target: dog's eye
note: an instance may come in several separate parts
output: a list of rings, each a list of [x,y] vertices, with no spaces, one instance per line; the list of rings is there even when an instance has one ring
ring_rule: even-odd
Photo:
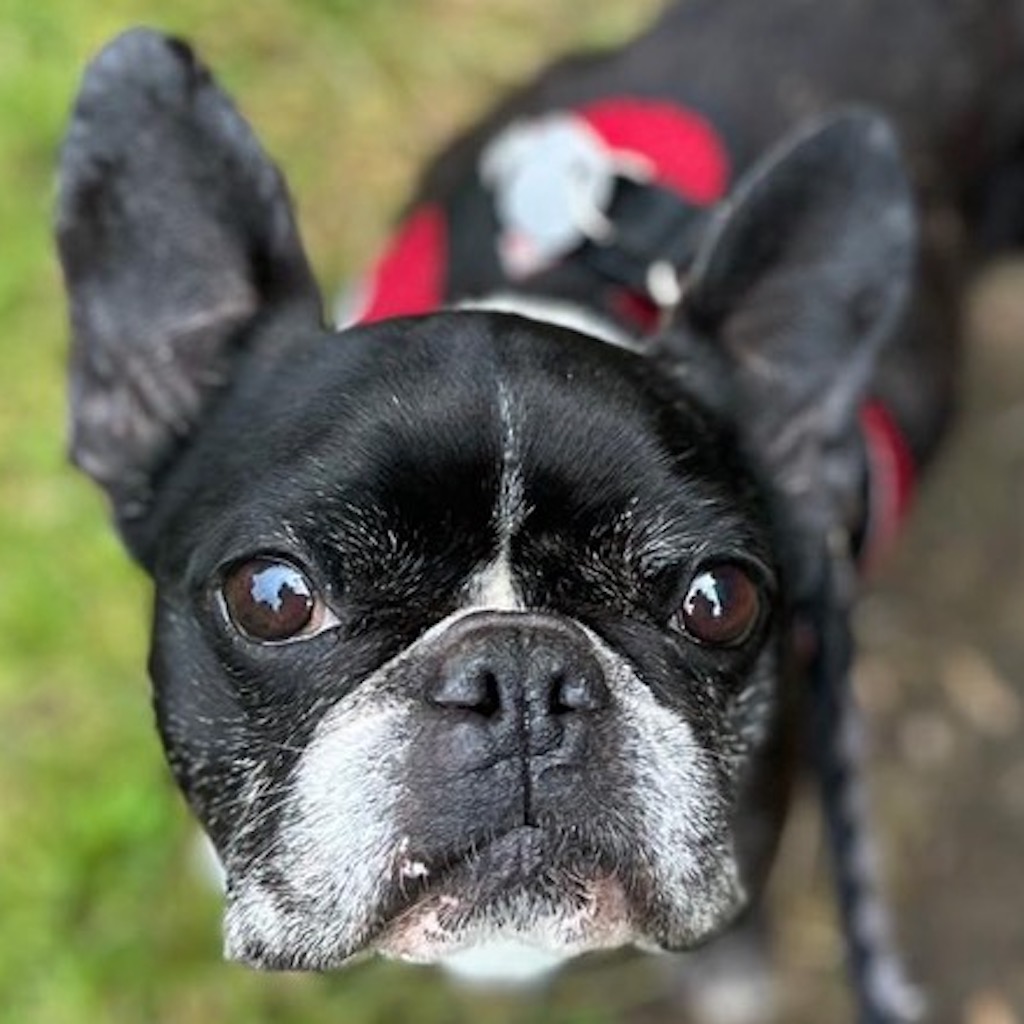
[[[257,557],[238,564],[227,575],[221,589],[221,597],[229,618],[238,630],[250,639],[268,643],[275,643],[314,634],[325,624],[326,607],[305,574],[290,562],[266,557]]]
[[[747,639],[759,621],[761,613],[761,599],[758,586],[744,569],[736,564],[723,563],[703,568],[691,581],[677,617],[678,623],[689,636],[702,643],[713,646],[735,646]]]

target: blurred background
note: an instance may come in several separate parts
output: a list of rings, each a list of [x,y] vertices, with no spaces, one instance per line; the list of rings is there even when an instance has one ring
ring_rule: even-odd
[[[145,667],[149,589],[114,540],[100,496],[64,462],[65,313],[49,234],[57,148],[82,65],[106,39],[131,24],[148,23],[189,36],[217,71],[288,176],[315,267],[329,291],[373,255],[423,158],[487,102],[555,51],[620,39],[657,9],[654,0],[584,4],[578,0],[105,0],[5,0],[0,28],[0,1022],[7,1024],[314,1022],[660,1022],[676,1020],[657,961],[620,955],[583,961],[531,1001],[456,992],[431,971],[373,962],[334,976],[260,975],[220,961],[219,899],[197,866],[196,832],[168,778],[152,724]],[[914,972],[930,993],[934,1021],[995,1024],[1024,1022],[1024,263],[1006,262],[984,274],[973,289],[963,417],[947,451],[926,485],[903,548],[874,582],[859,622],[864,654],[856,681],[873,722],[874,792],[900,928]],[[793,816],[772,888],[785,1022],[829,1024],[849,1019],[816,814],[807,798]]]

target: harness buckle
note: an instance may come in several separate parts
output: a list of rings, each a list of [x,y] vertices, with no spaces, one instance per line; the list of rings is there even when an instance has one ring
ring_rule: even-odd
[[[487,145],[479,158],[479,175],[490,191],[499,228],[497,250],[502,269],[510,280],[520,281],[552,268],[573,254],[600,276],[651,302],[665,322],[679,305],[685,292],[683,271],[692,257],[702,211],[674,191],[656,184],[652,168],[641,155],[613,150],[582,116],[568,112],[557,112],[510,124]]]

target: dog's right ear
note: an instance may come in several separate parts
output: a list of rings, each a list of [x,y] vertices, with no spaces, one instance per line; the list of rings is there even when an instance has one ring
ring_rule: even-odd
[[[801,555],[816,553],[826,537],[836,538],[855,521],[863,495],[863,455],[859,410],[868,396],[880,354],[901,326],[913,278],[917,248],[915,199],[893,127],[876,113],[856,108],[836,111],[786,137],[742,177],[730,198],[713,214],[692,268],[676,323],[685,329],[667,332],[652,351],[663,369],[732,419],[740,438],[785,505]],[[808,565],[800,586],[812,591],[820,565]]]
[[[303,251],[283,180],[236,109],[184,43],[140,28],[118,37],[96,57],[86,71],[62,151],[57,222],[58,245],[69,297],[73,339],[71,361],[71,453],[74,461],[106,490],[130,547],[131,523],[146,515],[155,479],[177,447],[196,429],[214,393],[226,382],[255,321],[294,320],[296,329],[314,329],[321,319],[319,295]]]

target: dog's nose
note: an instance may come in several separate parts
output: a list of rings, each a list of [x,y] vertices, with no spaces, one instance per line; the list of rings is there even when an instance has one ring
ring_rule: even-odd
[[[601,665],[582,631],[551,616],[492,613],[466,622],[448,644],[426,693],[428,702],[437,707],[490,719],[501,717],[504,713],[527,714],[530,719],[599,711],[609,706],[610,696]]]

